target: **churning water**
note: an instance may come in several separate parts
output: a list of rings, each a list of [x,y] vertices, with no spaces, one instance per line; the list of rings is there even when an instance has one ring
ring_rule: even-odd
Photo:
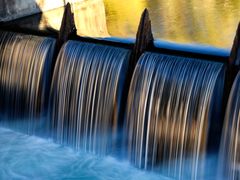
[[[209,139],[215,138],[213,125],[217,124],[220,116],[224,77],[224,64],[202,60],[151,53],[145,53],[138,62],[131,82],[126,109],[125,119],[120,119],[120,108],[126,97],[122,97],[130,56],[130,50],[97,44],[73,41],[69,41],[62,46],[55,64],[53,57],[55,39],[12,33],[0,32],[0,126],[43,137],[46,139],[32,137],[0,128],[0,179],[67,179],[71,178],[80,179],[167,179],[160,174],[176,179],[215,179],[217,170],[215,163],[217,162],[217,155],[210,155]],[[228,163],[224,167],[224,174],[219,173],[221,177],[230,177],[234,179],[239,179],[238,162],[238,130],[239,108],[237,94],[239,90],[239,78],[237,78],[231,94],[225,122],[225,129],[223,139],[222,160]],[[136,167],[153,170],[156,172],[137,170],[126,162],[119,161],[120,157],[126,161],[130,160]],[[108,156],[114,154],[118,159]],[[54,63],[54,72],[50,72]],[[59,145],[52,143],[56,141]]]
[[[216,103],[216,98],[221,100],[223,86],[222,82],[223,76],[223,64],[186,58],[158,54],[150,53],[145,53],[140,59],[135,69],[134,75],[131,84],[127,107],[126,125],[127,131],[128,151],[129,157],[136,166],[148,169],[153,169],[156,165],[160,165],[162,173],[177,178],[197,179],[199,175],[202,175],[206,153],[208,138],[208,132],[210,125],[212,114],[216,108],[220,108],[220,103]]]
[[[30,179],[49,180],[72,179],[101,180],[136,180],[134,179],[143,180],[149,180],[147,179],[156,180],[168,180],[170,179],[154,173],[141,171],[133,167],[127,162],[121,162],[110,156],[100,158],[96,156],[82,152],[77,153],[70,149],[56,144],[46,140],[32,136],[32,137],[5,129],[0,128],[0,179],[19,179],[23,180]]]

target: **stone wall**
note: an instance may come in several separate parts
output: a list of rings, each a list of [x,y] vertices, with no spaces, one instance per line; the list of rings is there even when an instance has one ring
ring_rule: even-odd
[[[37,13],[47,11],[52,9],[61,7],[68,2],[73,2],[80,1],[82,0],[73,0],[69,1],[65,0],[0,0],[0,21],[8,21],[26,16]]]

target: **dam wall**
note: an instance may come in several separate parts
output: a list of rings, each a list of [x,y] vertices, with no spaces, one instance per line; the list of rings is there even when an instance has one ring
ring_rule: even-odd
[[[82,1],[83,0],[53,0],[49,1],[45,0],[0,0],[0,5],[1,3],[0,10],[0,21],[5,22],[5,21],[9,21],[23,17],[41,12],[43,12],[57,8],[64,6],[67,2],[71,2],[70,3]]]

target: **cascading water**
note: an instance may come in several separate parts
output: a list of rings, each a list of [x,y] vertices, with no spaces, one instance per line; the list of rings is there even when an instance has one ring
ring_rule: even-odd
[[[55,40],[51,38],[39,37],[0,31],[0,125],[6,127],[22,131],[29,134],[49,136],[59,143],[70,146],[78,150],[96,153],[102,155],[111,153],[118,144],[117,132],[124,122],[119,117],[123,86],[126,77],[129,61],[130,53],[127,49],[73,41],[68,41],[61,49],[54,68],[53,79],[51,76],[52,58],[55,44]],[[132,79],[128,98],[125,127],[122,138],[127,141],[124,145],[127,149],[129,157],[136,166],[147,169],[160,169],[162,174],[179,179],[198,179],[204,177],[205,163],[207,153],[210,128],[211,124],[217,123],[221,105],[223,87],[224,71],[224,64],[200,60],[159,54],[151,53],[145,53],[139,60]],[[230,97],[225,123],[221,154],[224,176],[233,179],[239,179],[238,135],[239,104],[237,94],[240,88],[239,74]],[[8,155],[8,151],[1,146],[0,150]],[[49,103],[48,99],[51,79],[52,80]],[[15,146],[24,148],[14,141]],[[10,136],[19,137],[12,132]],[[37,143],[36,150],[42,145]],[[1,138],[4,143],[9,140]],[[13,159],[10,164],[16,164]],[[0,155],[1,160],[6,159]],[[55,157],[53,152],[49,153]],[[57,161],[52,163],[58,165]],[[37,157],[34,162],[38,161]],[[59,168],[63,165],[59,164]]]
[[[224,179],[235,180],[239,180],[240,178],[240,157],[239,153],[240,149],[240,134],[239,130],[240,126],[240,95],[239,97],[240,91],[240,73],[238,73],[233,85],[228,102],[228,104],[226,112],[223,132],[220,152],[219,173],[220,177],[224,177]]]
[[[0,93],[1,99],[0,103],[1,119],[0,118],[1,125],[24,131],[28,133],[33,133],[36,121],[34,119],[44,113],[43,111],[46,105],[47,87],[50,83],[49,75],[51,66],[53,53],[55,44],[55,40],[51,38],[33,36],[16,33],[0,31]],[[16,122],[20,119],[22,120],[18,123]],[[26,119],[27,123],[23,123]]]
[[[194,59],[172,56],[150,53],[145,53],[140,59],[135,69],[130,88],[127,107],[126,118],[127,145],[129,158],[136,166],[147,169],[153,169],[157,166],[160,167],[160,171],[168,176],[181,179],[199,179],[203,170],[208,138],[208,132],[213,112],[216,108],[220,109],[220,103],[213,103],[222,98],[224,70],[223,64]]]
[[[50,128],[53,133],[54,139],[59,143],[69,145],[75,148],[99,154],[104,154],[110,151],[110,147],[116,134],[118,121],[119,107],[121,97],[122,85],[125,78],[129,56],[129,50],[107,46],[72,41],[68,41],[61,50],[55,67],[51,92],[50,114],[51,118],[51,123]]]

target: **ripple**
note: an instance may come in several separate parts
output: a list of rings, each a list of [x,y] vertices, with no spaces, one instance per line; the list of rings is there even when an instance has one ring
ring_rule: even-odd
[[[145,180],[152,179],[160,180],[170,179],[151,172],[146,172],[133,167],[127,162],[119,161],[111,156],[103,157],[98,157],[94,155],[81,152],[74,152],[72,149],[58,145],[48,140],[46,140],[33,136],[29,136],[6,129],[0,128],[0,179],[40,179],[48,180],[61,179],[76,179],[113,180],[132,179]]]

